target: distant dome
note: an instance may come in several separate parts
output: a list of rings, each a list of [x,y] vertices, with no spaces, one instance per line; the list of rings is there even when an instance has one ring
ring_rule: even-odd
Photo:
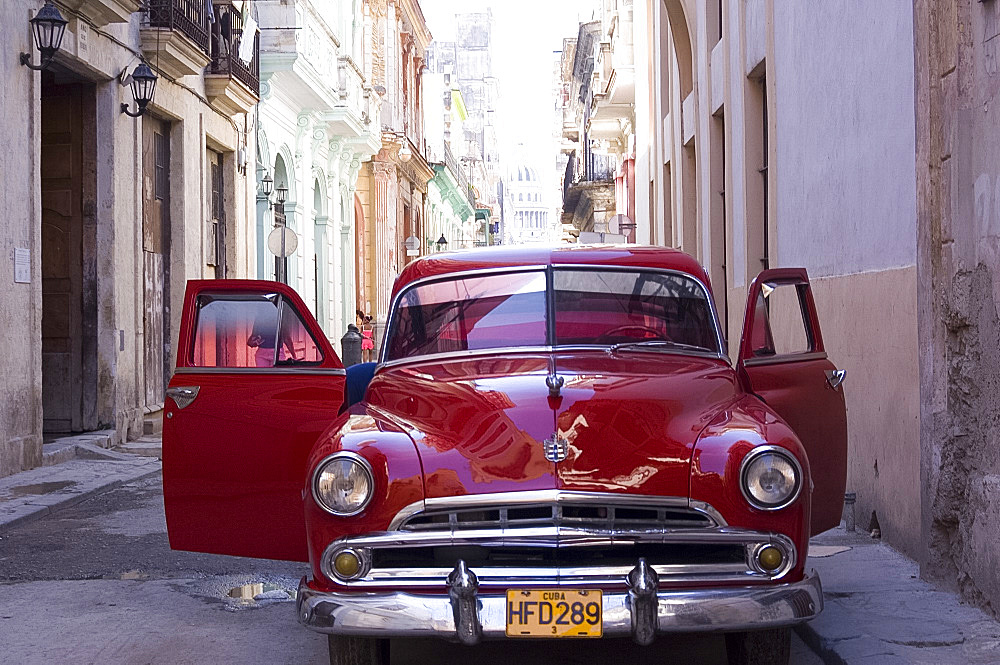
[[[536,182],[539,180],[537,172],[533,168],[523,165],[518,167],[516,180],[522,182]]]

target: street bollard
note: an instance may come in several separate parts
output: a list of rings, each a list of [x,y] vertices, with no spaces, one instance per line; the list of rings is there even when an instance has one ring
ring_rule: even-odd
[[[359,330],[355,324],[349,324],[346,333],[341,339],[342,349],[342,363],[347,367],[360,364],[362,360],[362,344],[363,338]]]
[[[844,501],[843,517],[845,524],[845,530],[848,532],[855,532],[856,528],[855,503],[856,503],[856,493],[850,492],[845,494]]]

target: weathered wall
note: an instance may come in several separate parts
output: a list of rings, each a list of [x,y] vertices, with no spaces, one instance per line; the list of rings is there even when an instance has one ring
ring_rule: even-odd
[[[4,152],[4,182],[0,189],[0,208],[4,213],[0,229],[0,338],[4,339],[6,349],[0,367],[0,477],[40,465],[42,440],[41,385],[41,349],[33,344],[41,335],[41,272],[39,151],[40,147],[39,122],[39,79],[19,64],[17,53],[29,51],[31,44],[27,21],[33,16],[35,8],[12,2],[3,2],[0,6],[0,37],[7,55],[0,59],[0,137]],[[31,283],[14,284],[14,260],[16,248],[29,249],[31,258]]]
[[[944,3],[931,0],[915,0],[915,65],[917,100],[918,261],[921,410],[922,537],[927,547],[921,562],[921,575],[958,588],[966,597],[995,611],[1000,601],[1000,391],[1000,320],[996,304],[1000,301],[1000,130],[998,58],[1000,51],[1000,2],[963,0]]]

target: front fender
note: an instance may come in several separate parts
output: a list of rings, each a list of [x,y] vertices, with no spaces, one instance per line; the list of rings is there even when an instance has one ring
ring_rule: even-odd
[[[391,424],[360,408],[355,408],[341,416],[321,438],[310,456],[303,492],[307,536],[310,559],[315,580],[329,582],[321,572],[320,561],[324,549],[332,542],[346,536],[386,530],[394,517],[403,507],[424,499],[422,467],[414,443],[409,436]],[[363,512],[353,517],[340,517],[332,515],[321,508],[313,498],[311,484],[313,474],[319,464],[328,456],[341,451],[355,451],[369,462],[373,470],[375,485],[373,498]]]
[[[801,579],[808,547],[812,485],[809,464],[802,445],[792,430],[758,398],[748,395],[720,413],[699,435],[692,458],[690,485],[690,500],[705,502],[713,506],[732,527],[780,533],[792,539],[796,547],[797,561],[789,579]],[[762,511],[750,505],[741,493],[739,473],[742,461],[753,448],[764,444],[782,447],[796,457],[804,471],[803,488],[796,500],[786,508],[775,511]]]

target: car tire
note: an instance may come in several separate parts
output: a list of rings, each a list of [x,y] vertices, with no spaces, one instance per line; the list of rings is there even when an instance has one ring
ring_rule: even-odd
[[[729,665],[788,665],[790,658],[791,628],[781,628],[768,630],[731,633],[726,634],[726,646]]]
[[[334,635],[328,635],[329,661],[331,665],[389,665],[389,639],[382,639],[353,637]]]

